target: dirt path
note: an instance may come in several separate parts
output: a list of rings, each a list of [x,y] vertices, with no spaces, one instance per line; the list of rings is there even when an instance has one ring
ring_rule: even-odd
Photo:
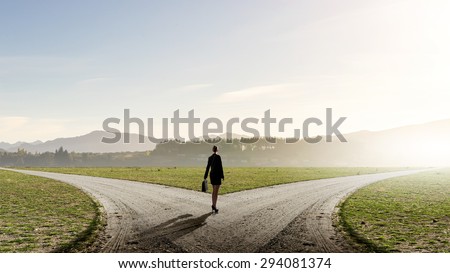
[[[219,214],[210,214],[210,194],[145,183],[84,176],[20,170],[15,170],[22,173],[50,178],[68,183],[80,188],[91,194],[103,205],[107,218],[107,225],[96,249],[91,251],[108,252],[348,252],[353,251],[332,227],[332,215],[337,204],[350,193],[359,188],[379,180],[416,173],[417,171],[406,171],[335,178],[300,182],[246,191],[220,196],[218,206],[220,210]]]

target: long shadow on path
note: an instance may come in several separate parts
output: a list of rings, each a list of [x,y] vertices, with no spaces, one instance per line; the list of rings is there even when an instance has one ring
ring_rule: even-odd
[[[208,213],[195,218],[191,218],[194,215],[188,214],[181,215],[158,225],[150,228],[138,234],[135,240],[128,242],[129,245],[134,245],[134,247],[130,247],[133,252],[173,252],[177,253],[186,252],[183,248],[174,243],[175,240],[190,233],[206,224],[206,219],[213,214],[212,213]]]

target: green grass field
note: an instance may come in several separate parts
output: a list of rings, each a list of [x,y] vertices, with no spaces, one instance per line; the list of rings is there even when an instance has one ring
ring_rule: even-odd
[[[368,186],[356,192],[342,204],[340,212],[340,221],[344,228],[357,242],[366,247],[368,251],[383,252],[450,252],[450,169],[446,169],[386,180]]]
[[[99,218],[99,212],[97,206],[91,198],[81,191],[67,184],[48,179],[25,175],[9,171],[0,170],[0,252],[60,252],[75,251],[82,247],[91,239],[98,226]]]
[[[235,167],[224,169],[225,175],[225,180],[221,189],[220,193],[223,194],[245,190],[294,182],[327,178],[345,176],[400,170],[399,168],[289,168],[285,167],[279,168],[274,167],[252,168],[244,168]],[[37,170],[70,174],[76,174],[101,177],[121,179],[153,183],[194,190],[200,190],[200,186],[206,168],[170,168],[146,167],[144,168],[31,168]]]

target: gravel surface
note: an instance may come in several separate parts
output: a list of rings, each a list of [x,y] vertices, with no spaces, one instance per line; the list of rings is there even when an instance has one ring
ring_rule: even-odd
[[[102,204],[106,217],[107,226],[98,241],[89,252],[250,252],[350,252],[355,251],[334,228],[332,218],[336,207],[342,199],[355,190],[371,183],[389,178],[416,173],[420,171],[404,171],[334,178],[300,182],[245,191],[219,196],[218,206],[219,214],[211,214],[210,194],[146,183],[85,176],[22,170],[13,170],[22,173],[50,178],[74,185],[90,194]]]

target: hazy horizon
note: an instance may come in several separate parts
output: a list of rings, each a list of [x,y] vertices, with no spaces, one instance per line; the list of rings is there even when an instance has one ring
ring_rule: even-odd
[[[41,142],[43,143],[57,139],[62,138],[70,138],[84,136],[96,132],[107,132],[100,128],[101,129],[94,129],[93,131],[85,132],[79,133],[81,134],[63,136],[64,135],[53,137],[55,138],[43,139],[18,140],[12,141],[6,141],[0,138],[0,143],[16,144],[17,143],[37,143]],[[363,132],[376,133],[393,130],[405,128],[436,123],[448,121],[450,122],[450,118],[448,119],[436,120],[432,121],[419,123],[415,124],[409,124],[397,127],[393,127],[384,129],[376,130],[370,130],[364,129],[342,133],[345,135],[353,134]],[[233,136],[235,135],[245,137],[251,137],[251,134],[244,132],[243,133],[239,131],[240,132],[233,132]],[[226,134],[225,132],[220,134],[210,134],[211,137],[220,136],[225,136]],[[285,138],[285,136],[279,135],[271,135],[271,137],[280,138]],[[131,134],[138,134],[137,130],[132,130]],[[265,136],[261,134],[260,138],[265,138]],[[197,135],[195,137],[201,137],[203,136]],[[146,137],[149,135],[145,134],[143,135]],[[174,139],[173,137],[169,137],[169,139]],[[317,135],[310,135],[313,137]],[[187,136],[187,132],[185,135]]]

